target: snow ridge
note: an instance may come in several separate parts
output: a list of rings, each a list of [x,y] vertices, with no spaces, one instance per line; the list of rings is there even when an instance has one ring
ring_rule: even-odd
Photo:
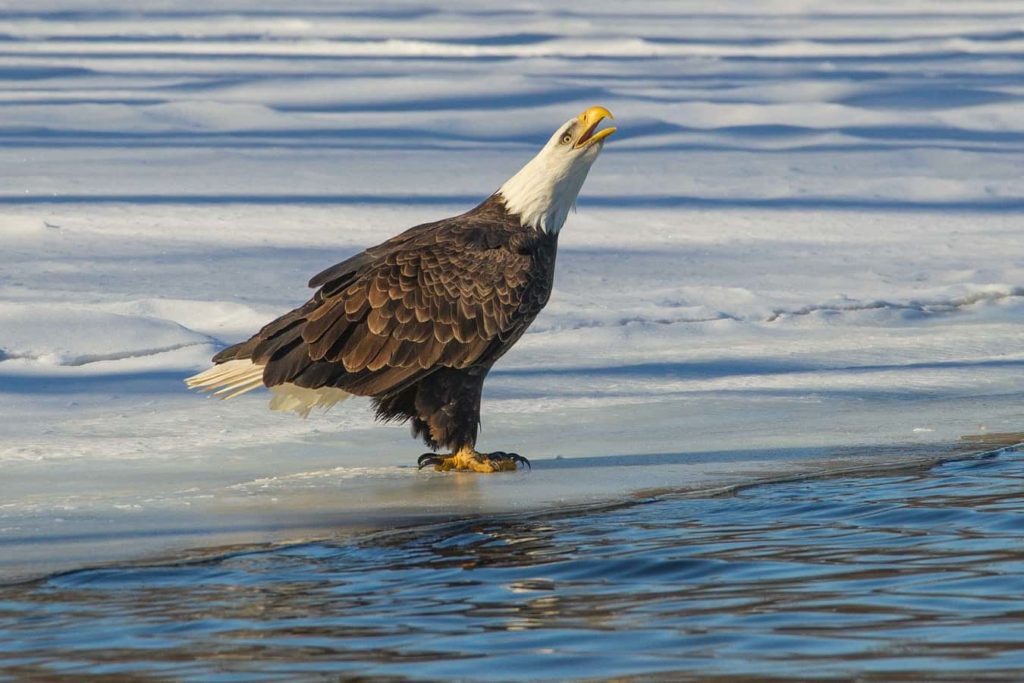
[[[773,322],[782,318],[792,316],[803,316],[821,312],[831,312],[840,313],[844,312],[877,310],[912,311],[931,315],[956,312],[980,303],[998,302],[1008,298],[1024,296],[1024,287],[1016,287],[1003,291],[988,291],[978,292],[958,298],[911,301],[904,303],[885,301],[858,302],[854,301],[832,304],[822,304],[810,305],[794,310],[775,310],[766,322]]]

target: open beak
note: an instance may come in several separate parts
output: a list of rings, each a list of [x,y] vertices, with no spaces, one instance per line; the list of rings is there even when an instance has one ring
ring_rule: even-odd
[[[597,127],[604,118],[613,119],[613,115],[606,108],[599,106],[593,106],[579,115],[578,119],[585,127],[584,132],[575,145],[576,149],[587,147],[600,141],[609,136],[616,131],[616,127],[611,127],[596,131]]]

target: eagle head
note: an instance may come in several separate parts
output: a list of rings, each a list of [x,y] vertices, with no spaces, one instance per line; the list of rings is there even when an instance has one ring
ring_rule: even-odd
[[[561,229],[593,163],[603,147],[604,140],[617,130],[613,127],[597,130],[601,120],[614,117],[605,107],[593,106],[560,126],[536,156],[498,190],[509,212],[519,216],[522,225],[555,234]]]

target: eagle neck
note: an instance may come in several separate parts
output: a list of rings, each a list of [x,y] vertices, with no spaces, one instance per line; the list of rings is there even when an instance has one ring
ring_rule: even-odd
[[[503,200],[507,210],[512,214],[518,216],[523,226],[536,229],[551,235],[557,235],[562,228],[570,211],[574,207],[576,199],[589,171],[589,164],[581,164],[566,168],[552,168],[542,155],[538,155],[499,188],[497,193]]]

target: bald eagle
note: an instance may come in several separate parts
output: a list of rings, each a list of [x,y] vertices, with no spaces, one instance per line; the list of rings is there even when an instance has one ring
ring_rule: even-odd
[[[483,472],[513,470],[529,461],[514,453],[476,451],[483,383],[492,365],[515,344],[545,305],[552,290],[558,235],[591,167],[614,128],[596,129],[603,119],[613,117],[606,108],[595,106],[561,125],[536,156],[481,204],[461,215],[419,225],[319,273],[308,284],[317,290],[309,301],[266,325],[256,335],[213,356],[214,366],[186,380],[187,386],[228,399],[265,385],[274,393],[270,408],[307,414],[314,408],[327,409],[351,395],[371,397],[379,420],[411,422],[413,436],[420,436],[432,450],[449,449],[449,454],[426,453],[418,459],[420,467]]]

